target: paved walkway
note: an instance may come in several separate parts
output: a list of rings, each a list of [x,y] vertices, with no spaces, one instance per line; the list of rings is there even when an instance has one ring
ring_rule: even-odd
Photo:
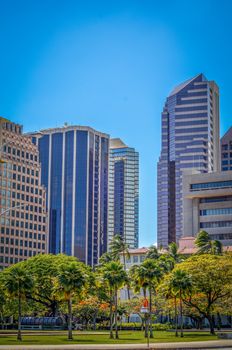
[[[147,344],[98,344],[94,345],[90,344],[70,344],[66,345],[17,345],[13,346],[5,345],[0,346],[0,350],[62,350],[130,350],[132,349],[137,350],[141,350],[148,349]],[[206,350],[213,349],[219,349],[232,350],[232,340],[214,340],[216,341],[192,342],[188,342],[166,343],[158,343],[150,344],[149,349],[159,350],[167,349],[171,350],[198,349],[202,349]]]

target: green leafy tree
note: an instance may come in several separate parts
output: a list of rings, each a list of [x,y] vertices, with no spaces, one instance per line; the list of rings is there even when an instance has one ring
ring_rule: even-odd
[[[35,287],[32,292],[26,293],[26,297],[28,301],[30,300],[35,302],[37,305],[37,310],[45,310],[46,314],[50,316],[57,316],[61,302],[62,302],[59,297],[59,293],[55,292],[55,283],[58,273],[60,264],[68,264],[71,262],[75,262],[78,260],[74,257],[61,254],[55,255],[49,254],[37,255],[23,262],[22,262],[29,275],[30,273],[33,277]]]
[[[57,279],[59,284],[58,286],[59,290],[64,294],[64,298],[67,302],[68,310],[68,340],[73,340],[72,329],[72,299],[75,294],[80,295],[84,287],[87,276],[85,274],[83,264],[77,261],[66,263],[61,264],[59,267]]]
[[[192,284],[192,288],[187,291],[183,297],[183,301],[187,307],[196,309],[198,312],[208,320],[211,334],[215,334],[214,328],[213,315],[217,303],[225,301],[231,297],[232,273],[232,256],[229,254],[220,256],[208,254],[196,255],[191,257],[182,263],[178,264],[177,268],[185,272],[191,276]],[[171,272],[174,273],[175,269]]]
[[[19,263],[8,268],[4,271],[4,277],[3,281],[5,290],[6,290],[10,297],[15,298],[17,299],[18,303],[18,327],[17,340],[22,341],[21,327],[22,307],[22,299],[25,298],[27,293],[33,290],[33,279],[31,275],[27,273],[27,272],[24,267],[23,264]]]

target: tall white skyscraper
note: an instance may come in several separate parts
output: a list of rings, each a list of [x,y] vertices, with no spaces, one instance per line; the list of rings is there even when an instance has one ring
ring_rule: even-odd
[[[129,246],[131,248],[138,248],[139,217],[139,155],[134,148],[131,148],[126,145],[118,138],[110,140],[110,158],[109,162],[110,166],[109,171],[109,197],[108,238],[108,242],[110,242],[113,236],[117,234],[121,235]]]

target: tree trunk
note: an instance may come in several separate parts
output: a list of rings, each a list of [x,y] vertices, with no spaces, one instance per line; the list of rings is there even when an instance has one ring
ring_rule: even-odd
[[[57,315],[57,303],[58,305],[57,301],[53,301],[50,305],[50,306],[52,317],[56,317]]]
[[[183,314],[182,299],[182,291],[180,288],[180,324],[181,322],[180,327],[181,338],[182,336],[183,338]]]
[[[222,322],[221,317],[219,311],[217,314],[217,329],[220,330],[221,328]]]
[[[93,322],[93,329],[96,330],[96,324],[97,312],[94,313]]]
[[[21,307],[21,295],[19,290],[18,293],[18,330],[17,339],[18,341],[22,341],[21,326],[21,310],[22,312]]]
[[[150,284],[149,289],[149,300],[150,298],[149,303],[149,322],[150,334],[150,338],[151,338],[155,337],[153,336],[152,323],[152,288]]]
[[[177,307],[177,303],[176,296],[174,297],[175,311],[175,336],[178,337],[178,322]]]
[[[73,340],[72,329],[72,301],[70,297],[68,300],[68,340]]]
[[[215,335],[214,326],[214,324],[213,319],[211,315],[207,315],[207,319],[209,323],[210,330],[210,334]]]
[[[112,290],[110,290],[110,339],[114,339],[113,330],[113,319],[112,304]]]
[[[117,324],[118,318],[118,302],[117,293],[117,289],[115,289],[115,338],[118,339],[119,339],[118,332],[118,322]]]

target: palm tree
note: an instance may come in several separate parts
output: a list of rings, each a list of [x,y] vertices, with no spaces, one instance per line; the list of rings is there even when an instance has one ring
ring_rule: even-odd
[[[173,242],[169,244],[168,249],[168,255],[173,258],[174,262],[176,263],[180,262],[180,254],[178,252],[178,245],[174,242]]]
[[[113,305],[114,303],[115,313],[115,338],[117,339],[119,338],[118,333],[118,326],[117,322],[118,314],[118,291],[126,282],[127,284],[127,275],[123,268],[123,266],[120,262],[114,261],[110,261],[112,262],[107,263],[103,266],[102,273],[103,278],[107,284],[109,288],[110,292],[110,338],[114,338],[113,333]]]
[[[130,258],[129,249],[128,250],[128,245],[125,241],[124,237],[118,234],[115,234],[110,244],[110,252],[114,260],[120,260],[120,254],[124,255],[123,256],[123,264],[125,270],[126,268],[126,258]]]
[[[60,290],[64,293],[64,297],[67,302],[68,306],[68,340],[73,340],[72,329],[72,298],[75,293],[80,294],[85,284],[86,280],[86,276],[83,265],[77,261],[75,261],[68,263],[63,263],[59,266],[58,279],[59,286]]]
[[[176,269],[173,273],[171,278],[170,285],[171,289],[175,294],[176,296],[178,292],[179,299],[180,313],[180,315],[181,337],[183,337],[183,297],[185,293],[191,289],[192,283],[191,278],[185,271],[178,269]]]
[[[120,262],[120,254],[122,254],[123,258],[123,263],[124,271],[126,271],[126,259],[128,259],[130,258],[129,247],[127,243],[125,242],[125,238],[122,236],[118,234],[115,234],[110,244],[110,253],[112,257],[115,260],[119,260]],[[130,287],[128,282],[127,287],[128,300],[129,298],[130,300]]]
[[[102,254],[100,258],[99,259],[99,266],[104,265],[104,264],[109,262],[113,260],[113,255],[112,257],[111,253],[107,252],[103,254]]]
[[[220,241],[216,240],[212,240],[207,231],[201,230],[198,234],[196,238],[195,243],[198,248],[198,254],[208,254],[206,253],[217,255],[221,255],[223,251],[222,245]]]
[[[137,275],[140,286],[148,285],[147,286],[147,287],[149,291],[149,313],[150,333],[150,337],[153,338],[153,334],[151,322],[152,308],[152,293],[154,289],[154,288],[157,284],[162,276],[162,270],[157,262],[152,259],[146,259],[138,268]]]
[[[27,271],[19,264],[17,264],[7,269],[4,277],[3,284],[4,282],[4,287],[9,295],[14,298],[17,298],[18,302],[18,327],[17,340],[22,341],[21,327],[22,307],[22,299],[26,297],[26,294],[32,291],[33,285],[33,279],[31,275],[28,275]]]
[[[160,256],[160,254],[157,247],[155,245],[151,245],[153,246],[150,246],[148,251],[146,255],[146,258],[157,260]]]
[[[169,274],[161,286],[160,290],[162,294],[163,295],[167,298],[165,299],[173,299],[174,301],[174,310],[175,328],[175,336],[178,337],[178,323],[177,304],[177,294],[176,290],[173,289],[172,280],[169,278],[170,274]]]
[[[223,246],[221,242],[222,241],[214,240],[212,241],[211,242],[211,253],[215,255],[222,255],[223,251]]]

